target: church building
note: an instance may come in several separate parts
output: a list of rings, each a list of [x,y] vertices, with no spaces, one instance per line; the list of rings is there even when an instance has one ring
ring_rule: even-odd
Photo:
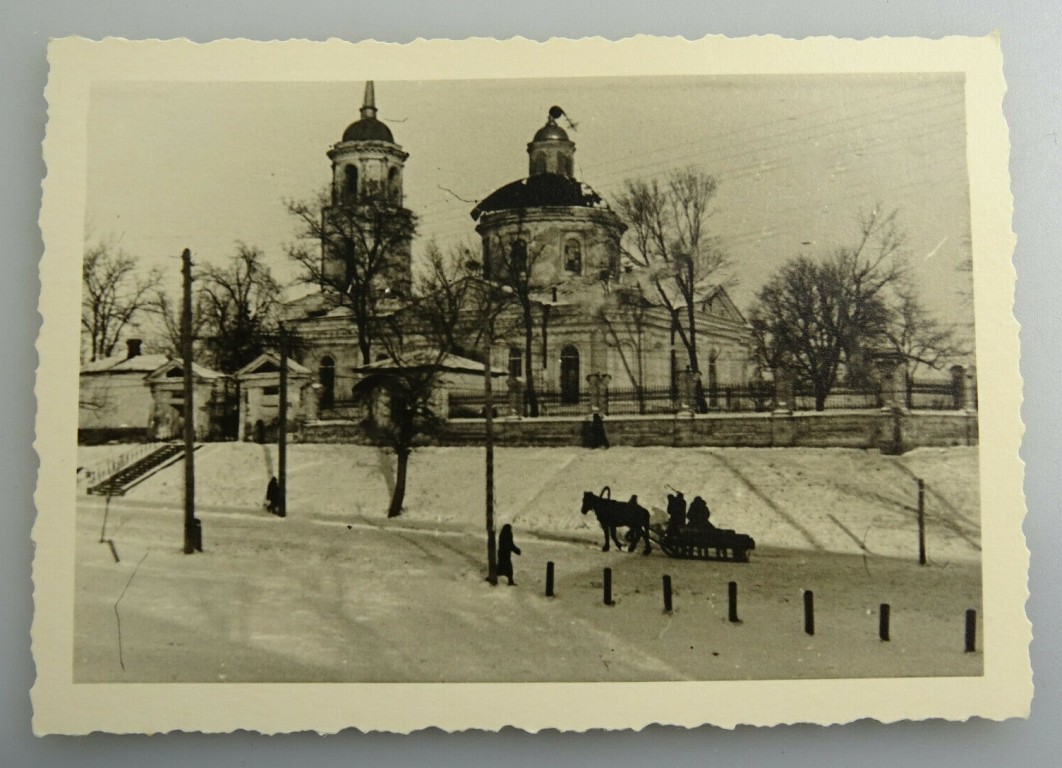
[[[492,366],[509,372],[509,403],[517,415],[584,414],[596,407],[608,413],[610,399],[638,400],[637,412],[673,411],[690,361],[675,329],[690,316],[677,286],[623,259],[624,224],[602,197],[575,176],[575,144],[557,121],[565,114],[555,106],[527,145],[528,177],[506,184],[481,200],[470,213],[482,244],[482,279],[510,287],[515,300],[499,324],[501,333],[493,352]],[[382,197],[402,210],[404,165],[409,156],[395,141],[390,128],[377,118],[374,84],[368,82],[359,118],[326,153],[332,164],[331,207],[323,212],[324,221],[343,205]],[[365,365],[378,361],[379,346],[372,361],[364,361],[350,307],[328,300],[327,291],[288,303],[288,319],[303,341],[299,357],[317,381],[323,418],[339,401],[348,399]],[[693,311],[697,330],[697,362],[706,408],[728,407],[719,398],[724,388],[747,385],[752,337],[746,322],[720,285],[696,286]],[[372,283],[379,312],[399,318],[412,283],[412,242],[399,239],[389,251],[387,266]],[[336,270],[350,269],[322,243],[323,274],[341,278]],[[659,296],[661,289],[670,297],[667,305]]]
[[[597,407],[606,412],[617,396],[638,402],[638,411],[671,410],[680,391],[679,377],[690,365],[689,355],[676,334],[676,323],[689,321],[686,304],[673,278],[655,276],[623,257],[624,224],[594,189],[575,177],[575,144],[557,121],[565,113],[555,106],[527,146],[529,176],[498,188],[470,212],[482,241],[484,278],[515,287],[517,294],[526,293],[525,306],[512,311],[506,337],[493,362],[508,367],[513,377],[532,382],[541,414],[576,413]],[[693,314],[697,337],[697,364],[707,408],[722,408],[721,391],[747,385],[752,338],[746,322],[721,285],[695,285]],[[659,296],[660,289],[667,293],[669,307]]]

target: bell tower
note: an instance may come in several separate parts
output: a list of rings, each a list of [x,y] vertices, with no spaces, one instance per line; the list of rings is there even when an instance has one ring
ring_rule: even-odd
[[[390,207],[399,212],[409,213],[404,208],[403,178],[405,162],[409,156],[395,140],[390,128],[377,117],[374,81],[366,81],[359,119],[346,128],[340,141],[331,147],[327,154],[332,164],[331,205],[324,214],[339,216],[341,210],[348,221],[358,220],[353,212],[359,209],[366,213],[370,208]],[[380,287],[400,294],[407,294],[411,283],[411,243],[405,242],[394,248],[393,262],[388,269]],[[335,274],[345,266],[324,248],[323,254],[325,274]]]
[[[553,106],[549,111],[546,124],[538,130],[527,147],[529,158],[529,177],[547,173],[559,175],[569,178],[574,178],[574,159],[575,145],[569,138],[566,131],[557,124],[556,120],[565,114],[561,107]]]

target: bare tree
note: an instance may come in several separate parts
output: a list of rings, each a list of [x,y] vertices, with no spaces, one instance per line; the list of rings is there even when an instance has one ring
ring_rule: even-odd
[[[300,222],[302,243],[289,247],[288,256],[301,267],[300,281],[319,287],[328,299],[349,308],[353,317],[363,364],[371,362],[375,327],[388,301],[409,295],[408,271],[401,266],[407,259],[409,245],[417,229],[417,216],[403,206],[393,193],[382,185],[367,183],[356,199],[337,196],[333,190],[326,190],[310,201],[287,201],[287,210]]]
[[[904,266],[899,256],[905,239],[896,226],[896,211],[884,215],[878,208],[861,220],[859,238],[852,247],[839,249],[819,261],[802,255],[785,264],[760,291],[750,321],[761,365],[775,369],[780,365],[791,368],[800,382],[809,385],[814,393],[816,410],[823,410],[827,396],[836,384],[842,364],[855,364],[866,358],[867,353],[887,342],[890,317],[886,292],[904,276]]]
[[[397,457],[396,476],[388,516],[392,518],[401,514],[407,482],[409,459],[418,440],[434,432],[446,418],[439,405],[440,378],[448,358],[455,354],[477,357],[476,346],[491,330],[504,304],[500,299],[504,291],[482,279],[480,265],[471,261],[469,248],[457,248],[445,254],[431,243],[427,253],[427,268],[417,275],[409,301],[402,310],[378,323],[376,340],[386,350],[389,360],[359,381],[355,388],[355,395],[366,400],[377,400],[381,394],[386,395],[386,408],[374,410],[366,426],[375,439],[392,449]]]
[[[541,303],[535,294],[541,288],[534,281],[535,266],[545,251],[545,246],[526,234],[520,226],[516,231],[503,236],[497,234],[487,246],[491,257],[486,259],[484,274],[486,280],[503,290],[495,293],[506,301],[518,307],[524,343],[523,358],[527,404],[530,417],[539,416],[539,403],[534,381],[534,336],[536,324],[536,307],[541,311]]]
[[[606,337],[611,343],[635,392],[639,413],[645,413],[646,405],[644,380],[645,350],[645,335],[653,303],[649,300],[641,283],[634,282],[613,288],[611,292],[612,300],[604,302],[598,313],[606,331]]]
[[[663,305],[677,318],[676,329],[687,353],[689,369],[699,373],[697,345],[697,305],[701,295],[728,281],[729,259],[710,230],[711,205],[718,187],[714,177],[696,168],[690,167],[670,172],[661,180],[628,179],[615,203],[618,213],[628,228],[624,243],[624,254],[634,264],[649,270],[650,280]]]
[[[127,328],[135,324],[137,317],[149,307],[153,292],[161,282],[158,270],[141,271],[136,258],[107,243],[101,242],[85,251],[82,268],[82,289],[81,324],[84,352],[90,361],[110,356]]]
[[[919,368],[939,369],[947,360],[967,352],[958,341],[953,327],[939,321],[923,306],[916,289],[906,280],[895,288],[895,300],[887,333],[893,349],[902,356],[906,383],[905,397],[907,406],[911,406],[912,388],[915,375]]]
[[[259,250],[240,243],[236,254],[224,265],[204,264],[198,279],[198,313],[202,322],[196,333],[203,339],[205,349],[214,368],[226,373],[233,373],[254,359],[269,347],[269,335],[276,326],[280,302],[280,287],[273,277]]]

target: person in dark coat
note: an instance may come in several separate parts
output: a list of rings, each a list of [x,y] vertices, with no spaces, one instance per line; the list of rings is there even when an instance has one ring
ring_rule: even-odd
[[[678,535],[680,527],[685,526],[687,510],[684,495],[679,490],[674,495],[668,494],[668,501],[667,509],[668,519],[668,527],[667,531],[669,535]]]
[[[268,482],[266,494],[266,508],[270,513],[277,514],[279,511],[280,495],[279,483],[277,478],[274,475]]]
[[[606,449],[610,447],[605,430],[603,419],[600,413],[595,412],[592,417],[590,432],[590,444],[592,448],[602,447]]]
[[[497,573],[498,577],[506,576],[509,585],[515,585],[513,566],[511,558],[512,554],[521,555],[521,550],[514,544],[512,528],[510,524],[505,524],[502,529],[499,536],[498,554]]]
[[[687,518],[689,526],[697,528],[706,529],[713,527],[709,521],[710,513],[708,506],[701,496],[697,496],[690,504]]]

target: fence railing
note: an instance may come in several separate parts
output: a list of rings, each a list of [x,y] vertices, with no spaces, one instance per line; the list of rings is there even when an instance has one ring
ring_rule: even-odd
[[[125,467],[148,455],[164,444],[160,442],[149,442],[140,444],[129,450],[93,465],[81,468],[78,474],[79,483],[86,486],[96,484],[106,479]]]
[[[834,387],[824,401],[824,410],[881,408],[886,402],[900,403],[911,409],[940,410],[956,410],[963,407],[962,393],[946,382],[916,382],[901,392],[889,393],[876,388]],[[605,415],[658,415],[676,413],[684,406],[676,389],[667,386],[642,388],[610,386],[602,395],[598,406]],[[723,385],[704,388],[695,398],[696,411],[712,413],[768,412],[775,407],[775,388],[773,382],[759,382],[748,385]],[[585,389],[575,394],[550,389],[536,391],[540,416],[577,416],[589,413],[592,405],[590,392]],[[449,395],[449,415],[453,418],[479,418],[483,416],[485,399],[483,390],[450,390]],[[814,391],[799,386],[793,393],[792,409],[796,411],[813,411],[817,408]],[[509,414],[511,407],[509,392],[503,387],[493,391],[494,415]],[[529,415],[528,398],[524,392],[523,416]]]

